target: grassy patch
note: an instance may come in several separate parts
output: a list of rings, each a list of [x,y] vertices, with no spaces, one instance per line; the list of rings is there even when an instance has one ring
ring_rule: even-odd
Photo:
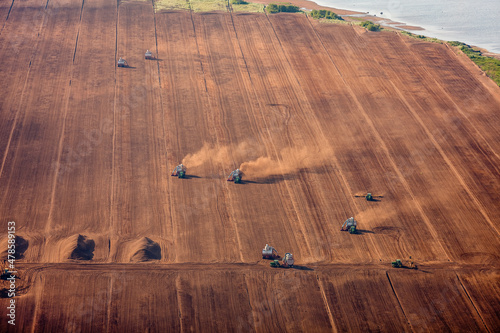
[[[475,49],[464,43],[459,42],[455,41],[450,41],[452,42],[448,42],[449,45],[457,47],[465,54],[485,72],[487,76],[491,78],[499,87],[500,85],[500,60],[492,57],[483,56],[481,51]]]
[[[192,10],[196,12],[221,11],[227,11],[227,1],[217,0],[190,0],[191,11]]]
[[[234,12],[264,12],[264,5],[262,4],[253,3],[249,2],[244,3],[246,4],[238,3],[232,3],[231,5]],[[241,2],[243,1],[238,1]]]
[[[169,9],[184,10],[188,10],[190,9],[189,5],[189,1],[183,0],[155,0],[154,2],[154,6],[155,12],[162,10]]]
[[[403,31],[399,31],[403,34],[413,38],[425,41],[430,42],[442,44],[445,43],[441,40],[436,38],[427,37],[423,35],[420,35],[414,34],[410,32],[402,30]]]

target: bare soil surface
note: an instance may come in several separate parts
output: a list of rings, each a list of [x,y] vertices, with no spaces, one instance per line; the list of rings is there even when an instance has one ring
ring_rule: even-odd
[[[463,55],[444,45],[422,42],[394,32],[369,32],[357,26],[319,23],[301,14],[277,14],[171,11],[154,12],[151,2],[88,0],[81,2],[70,0],[1,2],[0,7],[0,215],[4,229],[0,233],[3,260],[7,255],[7,221],[16,221],[16,326],[9,325],[3,309],[0,322],[1,332],[174,331],[385,331],[476,331],[493,332],[500,330],[500,236],[500,89]],[[273,161],[276,172],[243,178],[243,185],[226,182],[227,175],[242,164],[260,158]],[[266,243],[295,256],[295,268],[272,268],[260,253]],[[205,162],[188,168],[185,180],[170,176],[170,171],[188,155],[202,151],[211,146]],[[353,215],[358,222],[358,234],[339,231],[343,222]],[[9,303],[7,281],[0,281],[0,308],[5,309]],[[400,258],[408,266],[410,255],[419,269],[391,268],[391,261]],[[151,49],[157,60],[144,60],[145,50]],[[116,67],[119,56],[127,60],[129,68]],[[378,200],[367,202],[363,194],[371,191]]]

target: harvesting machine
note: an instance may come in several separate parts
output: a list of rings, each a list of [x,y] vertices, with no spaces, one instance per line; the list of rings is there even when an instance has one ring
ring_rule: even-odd
[[[348,232],[352,234],[356,233],[357,225],[357,221],[352,217],[348,218],[343,224],[341,228],[341,231],[350,231]]]
[[[176,166],[172,172],[171,176],[176,176],[179,178],[183,178],[185,177],[187,168],[182,164],[178,164],[180,165]]]
[[[151,51],[147,50],[145,54],[145,59],[150,60],[154,60],[155,58],[152,53]]]
[[[120,67],[129,67],[129,66],[126,60],[120,57],[117,63],[117,66]]]
[[[227,181],[233,181],[236,183],[241,183],[242,181],[243,172],[238,169],[237,169],[233,171],[229,174]]]
[[[279,258],[279,255],[276,249],[268,244],[267,243],[262,251],[262,258],[265,259],[275,259]]]

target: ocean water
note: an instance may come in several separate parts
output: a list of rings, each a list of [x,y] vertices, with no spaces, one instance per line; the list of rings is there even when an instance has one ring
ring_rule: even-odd
[[[492,52],[500,53],[500,0],[477,0],[473,1],[467,0],[312,0],[321,5],[342,9],[364,12],[410,25],[419,26],[425,29],[424,31],[411,31],[415,33],[450,41],[459,41],[484,48]]]

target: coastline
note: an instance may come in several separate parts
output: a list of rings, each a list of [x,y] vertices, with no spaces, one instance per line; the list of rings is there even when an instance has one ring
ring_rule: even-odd
[[[291,0],[283,1],[261,0],[254,0],[251,2],[267,5],[271,3],[276,3],[285,2],[293,4],[303,9],[312,10],[314,9],[319,10],[330,10],[343,17],[348,22],[350,22],[362,20],[371,21],[382,26],[387,29],[393,29],[399,31],[406,31],[412,33],[417,33],[420,31],[425,31],[425,28],[413,25],[408,25],[403,22],[399,22],[369,14],[366,12],[355,11],[342,9],[320,5],[311,0]],[[481,51],[484,56],[495,58],[500,60],[500,53],[496,53],[479,46],[470,44],[470,46]],[[429,38],[435,38],[435,37],[423,35]],[[442,41],[447,42],[447,39]]]

